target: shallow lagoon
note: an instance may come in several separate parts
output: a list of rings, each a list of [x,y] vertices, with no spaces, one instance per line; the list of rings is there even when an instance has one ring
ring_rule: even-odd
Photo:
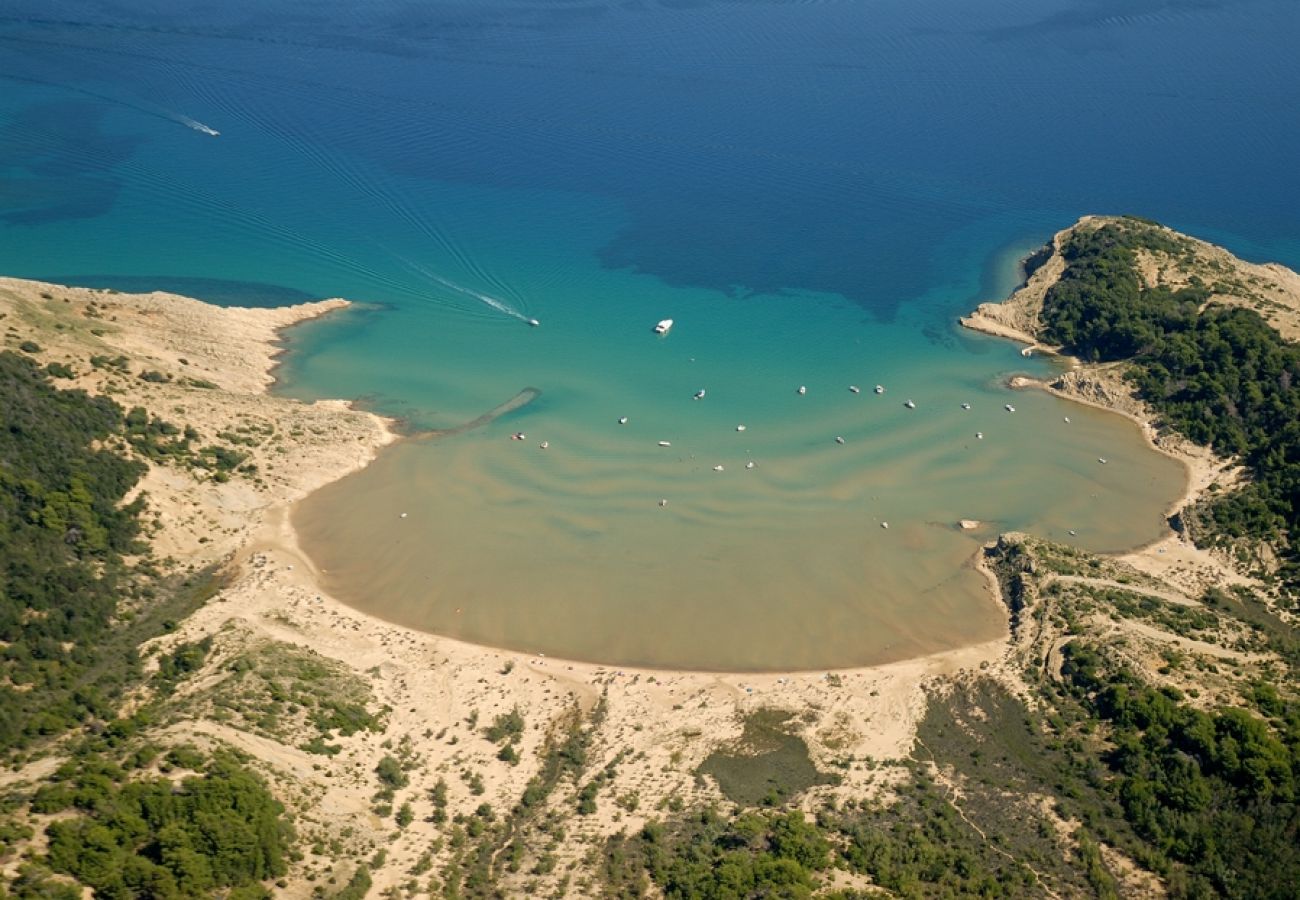
[[[1182,465],[1148,449],[1136,425],[1121,417],[1001,385],[1010,370],[1048,371],[1049,362],[1023,359],[1007,341],[959,335],[941,352],[910,323],[866,324],[852,307],[827,310],[812,323],[797,298],[773,298],[746,311],[743,330],[730,321],[740,306],[699,307],[664,339],[651,334],[652,320],[604,307],[570,334],[563,319],[520,334],[511,369],[529,354],[528,383],[543,390],[538,400],[480,429],[446,438],[414,439],[386,452],[370,468],[317,492],[298,507],[294,522],[331,591],[380,617],[464,639],[566,657],[629,665],[736,670],[842,667],[904,658],[996,637],[1006,621],[970,562],[980,543],[1002,530],[1026,530],[1096,550],[1128,549],[1166,533],[1162,514],[1185,486]],[[971,533],[957,528],[961,518],[987,523]]]

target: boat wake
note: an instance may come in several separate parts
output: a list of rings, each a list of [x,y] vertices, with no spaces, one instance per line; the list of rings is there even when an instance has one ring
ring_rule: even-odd
[[[180,123],[194,130],[210,136],[219,136],[220,132],[192,118],[179,114],[171,114],[171,118]]]
[[[528,316],[505,300],[458,284],[429,270],[425,267],[397,254],[393,254],[410,268],[432,281],[462,296],[474,299],[484,304],[491,309],[530,325],[535,326],[539,324],[538,320]]]

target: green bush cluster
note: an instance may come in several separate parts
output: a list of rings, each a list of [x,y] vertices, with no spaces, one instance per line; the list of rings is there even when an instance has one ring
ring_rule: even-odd
[[[778,814],[747,813],[726,821],[709,808],[670,827],[649,822],[635,838],[618,839],[606,847],[606,881],[622,895],[640,895],[643,870],[666,898],[778,897],[789,898],[811,897],[814,884],[811,874],[830,865],[830,845],[816,825],[806,821],[800,811]]]
[[[76,814],[50,823],[45,830],[49,839],[46,862],[53,871],[66,874],[93,888],[98,897],[150,896],[164,899],[207,896],[221,888],[227,897],[247,898],[270,896],[261,883],[286,873],[285,853],[291,833],[281,817],[283,810],[258,779],[227,754],[191,760],[203,768],[202,774],[185,778],[178,785],[161,776],[131,781],[124,770],[97,757],[64,765],[32,800],[34,812]]]
[[[191,427],[182,428],[164,420],[149,415],[145,409],[137,406],[132,408],[126,415],[124,422],[126,438],[133,448],[144,457],[155,462],[180,462],[188,460],[192,454],[191,443],[198,438],[198,433]]]

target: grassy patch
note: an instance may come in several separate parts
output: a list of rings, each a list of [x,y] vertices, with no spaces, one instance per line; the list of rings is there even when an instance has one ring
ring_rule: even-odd
[[[697,769],[697,774],[714,777],[725,797],[743,806],[777,805],[815,785],[836,783],[837,777],[819,772],[811,761],[807,746],[803,739],[789,732],[786,727],[793,713],[776,709],[761,709],[745,718],[743,734],[734,749],[714,751]]]

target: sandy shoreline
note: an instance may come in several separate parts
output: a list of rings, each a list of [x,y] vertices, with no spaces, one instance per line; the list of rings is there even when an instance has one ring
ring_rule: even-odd
[[[815,787],[800,799],[808,808],[829,796],[868,796],[889,780],[871,761],[905,758],[926,705],[926,687],[958,672],[998,666],[1009,648],[1005,638],[887,665],[836,671],[741,673],[653,670],[577,662],[478,646],[393,625],[355,610],[324,593],[292,527],[292,507],[314,490],[363,467],[398,437],[393,422],[340,401],[305,403],[270,394],[283,328],[349,306],[333,299],[281,309],[221,309],[170,294],[131,295],[0,278],[0,310],[40,345],[39,362],[66,362],[77,373],[71,384],[198,430],[204,442],[231,439],[257,469],[220,483],[207,469],[154,464],[140,487],[147,494],[156,553],[183,570],[218,564],[231,574],[228,586],[170,633],[142,649],[154,657],[186,641],[213,638],[213,651],[204,671],[179,689],[169,733],[185,739],[230,744],[251,754],[307,834],[338,835],[352,828],[352,849],[386,845],[391,863],[374,875],[376,890],[398,883],[440,831],[426,822],[428,790],[441,778],[448,783],[451,809],[469,812],[484,801],[508,811],[539,769],[541,747],[574,713],[600,712],[590,738],[590,774],[617,760],[617,775],[596,814],[575,819],[565,853],[576,861],[589,847],[618,831],[637,828],[672,798],[688,805],[722,800],[713,782],[698,779],[693,771],[710,753],[739,739],[745,714],[771,705],[797,713],[793,725],[822,771],[850,759],[838,785]],[[371,708],[388,710],[381,730],[337,738],[338,753],[326,757],[301,750],[304,734],[268,736],[213,714],[213,694],[225,689],[230,663],[251,649],[293,658],[304,654],[339,666],[372,697]],[[398,834],[374,809],[373,765],[390,747],[406,745],[422,762],[408,792],[417,820]],[[515,766],[497,760],[497,747],[482,737],[483,726],[510,709],[523,710],[527,723]],[[308,869],[330,869],[338,861],[310,854],[290,878],[284,896],[309,896]],[[473,769],[482,776],[481,794],[473,792],[457,773]],[[571,810],[577,783],[559,788],[555,802]]]
[[[837,773],[839,784],[812,787],[796,801],[809,810],[829,800],[860,799],[888,791],[895,776],[884,762],[908,758],[931,691],[978,670],[1021,692],[1010,633],[990,641],[894,663],[832,671],[742,673],[662,670],[587,663],[486,647],[405,628],[360,612],[327,594],[292,525],[293,509],[313,491],[362,468],[399,437],[394,422],[335,399],[306,403],[272,394],[285,328],[350,306],[340,299],[276,309],[223,309],[169,294],[129,295],[0,278],[0,303],[10,350],[26,339],[38,343],[37,360],[72,366],[71,384],[197,431],[196,446],[212,442],[244,456],[233,471],[216,473],[201,458],[153,464],[142,482],[154,552],[180,571],[218,566],[230,575],[225,588],[168,634],[142,649],[153,658],[185,641],[213,640],[205,668],[181,684],[160,727],[172,739],[233,746],[247,752],[295,816],[306,856],[294,866],[280,895],[307,898],[323,872],[344,882],[358,862],[383,846],[390,861],[373,873],[375,891],[401,885],[440,835],[429,791],[440,781],[447,785],[448,813],[469,815],[485,802],[501,812],[512,809],[541,767],[544,748],[577,721],[588,731],[587,762],[576,778],[557,785],[545,808],[564,821],[567,834],[555,872],[527,884],[555,890],[564,871],[581,871],[590,852],[612,834],[637,829],[669,804],[696,805],[723,801],[716,783],[695,774],[709,754],[736,746],[747,714],[770,707],[793,712],[790,724],[820,771]],[[332,753],[313,752],[305,723],[266,727],[241,714],[234,670],[302,663],[329,667],[339,689],[361,697],[375,717],[373,729],[330,738]],[[1235,477],[1232,464],[1159,430],[1114,368],[1075,363],[1050,383],[1020,377],[1013,384],[1124,415],[1138,423],[1152,448],[1182,461],[1190,477],[1177,509]],[[1230,566],[1171,531],[1170,536],[1118,559],[1195,597],[1207,586],[1241,579]],[[1004,304],[984,304],[961,324],[1050,352],[1035,341],[1041,300],[1064,266],[1053,253]],[[415,762],[400,800],[410,803],[415,819],[399,830],[375,798],[375,761],[399,751]],[[504,760],[483,727],[514,709],[526,721],[514,761]],[[602,785],[596,813],[576,816],[576,795],[588,782]],[[985,577],[992,602],[1002,603],[997,581],[978,552],[970,563]],[[41,778],[40,760],[25,777]]]

